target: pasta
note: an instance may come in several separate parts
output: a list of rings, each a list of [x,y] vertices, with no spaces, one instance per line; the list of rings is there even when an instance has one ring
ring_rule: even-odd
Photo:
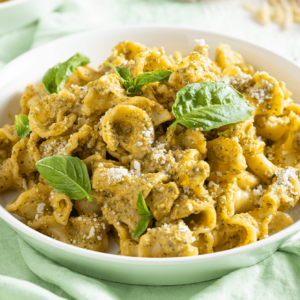
[[[245,8],[255,14],[255,15],[258,20],[262,25],[266,25],[272,22],[272,21],[280,24],[283,29],[288,29],[292,27],[293,23],[300,23],[300,4],[298,0],[271,0],[263,2],[260,8],[258,8],[250,2],[245,2],[244,5]]]
[[[270,233],[279,231],[293,223],[292,218],[285,212],[297,205],[300,195],[300,106],[291,99],[292,95],[283,82],[279,82],[266,72],[257,71],[227,45],[221,44],[217,47],[215,62],[208,57],[208,45],[202,39],[186,58],[178,50],[172,55],[167,55],[163,48],[149,48],[134,41],[125,41],[118,44],[106,62],[118,67],[114,70],[109,64],[102,64],[97,71],[86,65],[78,65],[57,93],[48,94],[42,83],[37,87],[30,83],[26,88],[20,102],[22,115],[28,115],[30,135],[18,138],[16,125],[5,125],[0,130],[0,191],[20,190],[20,195],[5,207],[8,212],[18,215],[29,227],[61,242],[95,251],[105,252],[109,245],[108,236],[113,235],[120,248],[120,255],[144,257],[175,257],[200,255],[240,247],[267,238]],[[177,123],[175,127],[170,126],[175,120],[173,106],[183,88],[193,84],[206,83],[216,83],[221,81],[237,90],[244,98],[253,111],[252,116],[209,130],[200,127],[190,128]],[[38,163],[55,156],[74,157],[79,158],[88,173],[88,183],[91,187],[85,197],[74,198],[55,187],[38,169]],[[169,73],[167,79],[157,80],[138,86],[138,80],[129,80],[161,70]],[[138,230],[145,220],[146,227]],[[127,82],[119,73],[126,74]]]

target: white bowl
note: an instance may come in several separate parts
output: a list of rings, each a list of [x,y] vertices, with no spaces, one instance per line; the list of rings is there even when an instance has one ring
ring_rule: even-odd
[[[278,55],[253,44],[233,38],[196,29],[171,26],[131,26],[126,27],[81,33],[60,39],[30,51],[11,62],[0,71],[0,115],[1,125],[9,122],[8,111],[14,115],[19,111],[19,100],[26,85],[30,82],[38,84],[47,69],[57,63],[65,60],[77,52],[81,52],[90,57],[93,66],[97,67],[109,56],[113,47],[119,42],[127,39],[137,41],[150,46],[164,46],[167,53],[171,53],[175,50],[180,50],[186,55],[195,47],[194,39],[204,38],[211,48],[210,55],[214,58],[214,52],[219,42],[228,43],[235,50],[242,54],[248,63],[252,64],[258,70],[265,70],[279,80],[285,81],[288,87],[293,93],[293,100],[300,99],[300,68],[290,61]],[[167,285],[184,284],[208,280],[222,276],[237,269],[250,266],[264,259],[276,251],[281,244],[300,230],[300,225],[299,221],[278,233],[264,240],[245,246],[221,252],[192,257],[170,258],[140,258],[120,256],[90,251],[59,242],[35,231],[23,224],[10,214],[0,205],[0,217],[8,223],[25,240],[33,247],[51,259],[74,270],[96,277],[113,281],[133,284],[154,285]],[[6,193],[0,201],[3,206],[9,201],[13,200],[13,193]]]
[[[21,27],[33,22],[40,18],[45,14],[55,9],[62,4],[64,0],[13,0],[6,2],[0,3],[0,34],[2,34]]]

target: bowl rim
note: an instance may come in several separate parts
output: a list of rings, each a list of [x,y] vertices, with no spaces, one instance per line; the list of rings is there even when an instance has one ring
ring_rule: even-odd
[[[300,220],[294,223],[288,227],[267,238],[248,245],[223,251],[201,255],[185,257],[149,258],[124,256],[87,250],[55,240],[29,227],[21,222],[8,212],[0,204],[0,217],[15,229],[34,239],[38,240],[48,245],[64,252],[69,252],[84,257],[109,261],[113,261],[119,263],[130,264],[147,265],[152,264],[156,265],[183,264],[187,264],[218,259],[232,256],[254,250],[268,245],[285,238],[300,230]],[[110,32],[128,30],[141,30],[145,29],[156,30],[179,30],[194,31],[196,35],[207,34],[220,39],[225,38],[237,42],[241,42],[266,53],[274,56],[299,69],[300,67],[291,60],[279,54],[253,43],[240,38],[235,38],[230,35],[222,34],[211,31],[199,29],[189,26],[157,24],[153,25],[131,25],[112,27],[114,28],[91,30],[73,34],[60,38],[50,42],[28,51],[11,61],[0,70],[0,91],[7,80],[2,81],[5,77],[5,71],[17,65],[19,61],[23,61],[27,56],[41,51],[50,45],[58,44],[62,41],[77,38],[79,41],[81,36],[93,34],[100,34],[104,32]],[[17,0],[24,2],[31,0]]]

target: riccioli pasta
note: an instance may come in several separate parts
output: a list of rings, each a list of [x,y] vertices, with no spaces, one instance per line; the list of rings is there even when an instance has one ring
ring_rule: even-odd
[[[291,217],[285,212],[295,206],[300,196],[300,106],[291,99],[292,95],[285,85],[264,71],[257,71],[227,45],[219,44],[214,61],[208,57],[208,47],[203,40],[198,40],[198,45],[185,57],[178,51],[171,55],[165,53],[164,48],[150,48],[133,41],[120,42],[112,51],[112,55],[96,71],[88,66],[89,58],[78,53],[63,63],[59,63],[45,73],[41,84],[37,87],[30,83],[26,88],[20,102],[21,108],[14,125],[6,124],[0,130],[0,191],[20,189],[20,195],[6,206],[7,211],[16,214],[31,228],[62,242],[95,251],[105,252],[109,245],[109,236],[113,235],[122,255],[144,257],[175,257],[200,255],[239,247],[261,240],[293,223]]]

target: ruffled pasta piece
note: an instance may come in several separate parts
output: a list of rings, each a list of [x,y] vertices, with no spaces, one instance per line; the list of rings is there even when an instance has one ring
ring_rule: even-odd
[[[53,137],[46,140],[39,146],[40,157],[43,158],[52,156],[56,154],[61,155],[65,152],[65,148],[70,137],[71,136],[67,135],[65,136],[57,137]]]
[[[67,225],[70,214],[72,210],[72,206],[73,206],[71,199],[66,195],[57,192],[53,190],[54,191],[51,191],[49,200],[50,204],[53,209],[53,215],[57,222],[63,225]]]
[[[151,119],[146,112],[139,108],[131,105],[118,105],[106,113],[101,122],[101,128],[102,126],[101,134],[107,145],[107,148],[112,152],[119,153],[126,152],[132,155],[132,157],[139,159],[143,158],[149,151],[154,140],[154,130]]]
[[[273,184],[269,186],[267,190],[264,194],[261,199],[262,206],[259,212],[260,217],[263,218],[268,216],[278,211],[284,211],[289,209],[295,206],[298,201],[300,197],[300,192],[299,171],[296,169],[290,167],[276,172]]]
[[[146,46],[137,42],[126,40],[116,45],[112,50],[112,54],[106,61],[111,63],[114,65],[119,65],[123,64],[124,66],[128,64],[128,60],[129,61],[133,60],[136,55],[146,49]],[[99,68],[99,72],[103,75],[111,71],[110,67],[105,65],[101,65]]]
[[[146,202],[152,213],[154,218],[158,221],[159,221],[166,217],[170,214],[171,210],[172,207],[179,194],[179,191],[177,186],[174,182],[170,182],[166,184],[161,183],[157,184],[151,191],[151,192],[148,197],[147,196]]]
[[[216,224],[216,215],[214,207],[210,200],[201,200],[184,194],[180,195],[173,205],[170,217],[172,220],[183,219],[186,224],[190,230],[194,232],[196,236],[202,233],[207,233],[211,231],[215,228]]]
[[[15,188],[15,183],[12,171],[11,163],[11,159],[9,158],[0,163],[0,192],[3,192],[10,188]]]
[[[23,189],[23,181],[24,177],[28,177],[33,172],[37,171],[35,165],[40,159],[39,151],[37,147],[37,144],[40,138],[37,134],[31,133],[29,138],[24,138],[15,144],[12,151],[11,162],[12,171],[15,181],[19,187],[19,189]]]
[[[278,116],[283,114],[284,107],[285,103],[285,99],[284,94],[280,86],[278,81],[265,72],[258,72],[252,77],[251,84],[246,91],[246,100],[250,101],[250,105],[255,109],[255,115],[273,115]]]
[[[165,54],[164,48],[160,48],[159,50],[147,48],[143,51],[136,54],[134,58],[134,63],[129,69],[133,78],[137,77],[141,74],[145,72],[152,72],[158,70],[164,69],[165,70],[170,70],[172,66],[172,64],[169,57]]]
[[[206,159],[207,151],[208,151],[207,146],[206,139],[202,132],[198,129],[198,128],[194,130],[188,129],[184,132],[178,135],[177,138],[180,142],[182,144],[182,148],[185,150],[191,149],[195,149],[199,151],[202,160]]]
[[[286,133],[288,125],[289,125],[290,121],[289,117],[285,116],[281,117],[271,116],[260,115],[255,118],[255,123],[257,134],[257,135],[273,141],[277,141]]]
[[[218,138],[208,142],[207,146],[208,148],[208,161],[211,167],[211,174],[210,178],[214,181],[219,182],[223,175],[233,174],[238,174],[243,171],[247,168],[246,160],[243,154],[243,150],[239,143],[238,144],[238,139],[229,139],[222,136]]]
[[[241,54],[238,53],[233,51],[229,45],[220,43],[217,48],[216,51],[216,61],[217,65],[223,69],[224,69],[229,66],[233,66],[232,65],[240,67],[243,72],[252,75],[254,72],[253,66],[246,64]]]
[[[69,77],[65,84],[64,89],[71,91],[70,87],[71,88],[74,85],[80,86],[84,86],[88,84],[89,82],[94,81],[100,78],[101,74],[92,68],[86,65],[87,66],[81,66],[77,67],[76,71]]]
[[[101,218],[94,217],[90,217],[83,215],[77,217],[71,217],[70,219],[71,227],[71,232],[72,236],[70,240],[72,244],[78,247],[100,252],[104,252],[108,247],[109,243],[108,242],[107,229],[108,231],[108,224]]]
[[[198,255],[198,248],[191,245],[196,240],[192,233],[189,229],[184,223],[183,221],[179,221],[178,224],[166,224],[158,228],[148,229],[146,234],[141,237],[138,250],[138,257],[174,257],[191,256]]]
[[[289,125],[285,127],[286,129],[284,135],[277,141],[273,145],[270,152],[273,163],[281,167],[294,166],[300,162],[300,116],[296,115],[295,113],[291,111],[288,116],[289,120],[290,120]]]
[[[125,90],[121,84],[120,80],[116,74],[103,75],[100,79],[90,82],[87,86],[87,93],[83,100],[82,110],[82,114],[89,117],[93,114],[101,114],[117,105],[126,100]]]
[[[55,217],[53,216],[45,215],[47,216],[42,216],[35,221],[31,222],[32,221],[28,222],[28,226],[35,230],[39,231],[39,232],[52,238],[59,241],[70,244],[71,237],[72,237],[69,226],[66,226],[62,225],[56,221]]]
[[[87,125],[83,125],[78,132],[73,134],[69,139],[65,147],[62,149],[61,154],[64,155],[74,156],[75,155],[81,158],[85,158],[90,155],[93,151],[92,149],[95,148],[98,136],[98,133],[91,128],[91,127]]]
[[[225,223],[224,227],[217,231],[212,232],[214,239],[214,251],[221,251],[230,249],[250,244],[257,241],[258,236],[259,232],[259,228],[254,218],[250,214],[246,213],[244,214],[238,214],[228,219],[223,223]]]
[[[92,190],[91,193],[92,194],[94,198],[93,201],[89,202],[88,203],[86,198],[79,200],[74,201],[74,207],[80,216],[81,215],[93,216],[94,214],[101,215],[102,211],[101,212],[101,208],[103,205],[104,199],[104,195],[101,193],[97,192],[94,190]]]
[[[75,105],[76,99],[74,95],[63,89],[59,94],[52,94],[45,97],[35,105],[31,106],[29,115],[30,125],[30,129],[39,136],[43,138],[47,138],[56,136],[61,135],[67,132],[73,125],[77,118],[75,114],[70,112],[70,109]]]
[[[11,157],[11,154],[12,148],[17,141],[19,141],[16,130],[14,125],[9,125],[7,124],[0,128],[0,163],[7,159]]]
[[[170,85],[174,87],[177,91],[181,89],[185,86],[193,83],[218,81],[218,76],[214,73],[209,60],[205,56],[200,54],[197,52],[191,52],[190,55],[185,58],[176,66],[172,68],[173,73],[170,75],[169,81]]]
[[[26,87],[24,92],[20,101],[21,110],[21,114],[25,114],[27,115],[29,113],[31,105],[34,105],[38,103],[42,98],[43,97],[47,95],[45,90],[42,84],[37,88],[36,86],[32,84],[28,84]]]
[[[167,181],[168,177],[165,175],[160,173],[154,174],[147,174],[139,177],[131,174],[128,170],[122,167],[118,167],[110,163],[103,162],[98,165],[93,174],[92,181],[92,186],[96,191],[103,192],[104,196],[104,205],[102,209],[104,217],[107,219],[110,224],[119,223],[123,223],[127,225],[130,230],[134,230],[138,221],[142,218],[138,213],[136,205],[139,192],[142,191],[145,200],[155,185],[163,181]]]
[[[167,121],[172,119],[172,117],[168,110],[164,109],[159,103],[152,101],[144,97],[134,97],[122,103],[122,105],[131,105],[139,108],[145,111],[151,119],[153,123],[153,126],[157,126]]]
[[[10,213],[14,213],[29,220],[34,220],[39,218],[44,215],[48,215],[52,214],[52,208],[49,203],[49,199],[52,189],[50,186],[40,183],[29,190],[22,193],[13,201],[6,205],[5,209]]]
[[[197,247],[199,255],[204,254],[212,253],[214,252],[213,247],[214,243],[214,239],[212,233],[210,232],[211,233],[206,233],[200,234],[196,236],[196,240],[193,242],[192,246]]]

